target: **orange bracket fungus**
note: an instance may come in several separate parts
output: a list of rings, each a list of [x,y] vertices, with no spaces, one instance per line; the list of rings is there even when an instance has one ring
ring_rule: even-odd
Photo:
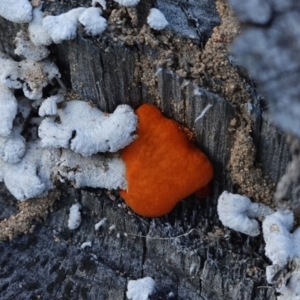
[[[180,129],[180,125],[176,122],[163,116],[159,109],[150,104],[143,104],[136,111],[138,118],[137,138],[129,145],[121,151],[121,156],[126,165],[127,190],[121,190],[120,195],[133,210],[138,214],[147,217],[157,217],[169,213],[180,200],[200,190],[204,190],[211,180],[213,175],[213,169],[212,165],[204,153],[203,153],[190,142],[188,136]]]

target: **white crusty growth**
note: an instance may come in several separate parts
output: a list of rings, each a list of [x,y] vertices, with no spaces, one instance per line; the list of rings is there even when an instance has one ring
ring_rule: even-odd
[[[147,18],[147,22],[151,28],[155,29],[156,30],[162,30],[166,28],[168,24],[168,22],[165,17],[163,13],[159,10],[155,8],[151,8],[153,9],[150,9],[150,12]]]
[[[82,13],[87,9],[80,7],[79,8],[75,8],[65,13],[55,16],[46,16],[43,20],[43,27],[50,36],[54,43],[60,43],[65,40],[70,40],[76,38],[78,19]]]
[[[27,23],[31,21],[32,17],[32,10],[33,8],[31,4],[28,0],[1,0],[0,3],[0,16],[15,23]]]
[[[251,236],[256,236],[260,234],[260,230],[258,222],[255,218],[271,214],[273,210],[266,206],[262,204],[258,203],[252,203],[247,197],[236,194],[229,193],[225,190],[220,196],[218,200],[218,204],[217,209],[219,217],[223,225],[232,229]]]
[[[42,25],[42,13],[39,7],[35,12],[35,18],[31,24],[31,31],[30,35],[35,41],[34,45],[27,35],[20,31],[15,41],[17,54],[28,58],[17,63],[5,54],[0,53],[1,72],[0,77],[0,109],[1,113],[0,124],[0,178],[14,197],[22,201],[32,198],[45,196],[53,186],[52,180],[57,176],[61,180],[69,180],[77,187],[89,186],[111,189],[127,188],[124,163],[117,154],[95,155],[98,151],[105,151],[115,152],[126,146],[134,140],[137,123],[137,117],[128,105],[120,105],[113,114],[106,114],[84,101],[75,101],[69,102],[61,109],[57,109],[57,103],[63,102],[64,87],[59,78],[61,73],[53,62],[45,58],[49,52],[43,45],[48,38],[39,40],[39,33],[46,33],[37,29],[38,25]],[[88,12],[84,18],[86,29],[95,34],[99,28],[89,27],[88,21],[94,21],[91,15],[96,15],[100,18],[100,10],[96,8],[87,9],[79,8],[58,17],[50,18],[50,22],[59,23],[63,26],[55,28],[63,34],[70,29],[65,27],[73,24],[77,29],[77,20],[84,10]],[[60,87],[58,94],[43,99],[44,88],[50,84],[56,87],[59,83]],[[40,119],[30,116],[31,106],[39,107]],[[22,89],[25,97],[15,97],[13,89]],[[26,136],[30,142],[26,142],[21,133],[23,129],[26,120]],[[36,136],[35,131],[38,126],[42,141]],[[68,148],[59,151],[53,148]],[[52,116],[45,119],[41,122],[44,116]]]
[[[68,225],[69,229],[73,230],[77,229],[80,226],[81,222],[81,214],[80,209],[81,211],[81,205],[78,203],[71,205],[70,212],[68,221]]]
[[[123,148],[132,142],[135,137],[134,133],[137,125],[137,117],[131,107],[127,105],[119,105],[112,114],[107,114],[83,101],[75,100],[67,103],[65,108],[57,110],[60,118],[60,123],[56,123],[52,118],[47,118],[43,120],[39,128],[39,135],[43,147],[66,148],[70,148],[75,152],[85,156],[89,156],[98,152],[115,152]]]
[[[85,249],[87,247],[92,247],[92,242],[91,241],[87,241],[87,242],[82,243],[80,247],[81,249]]]
[[[85,28],[86,33],[95,36],[100,34],[105,31],[107,27],[107,23],[106,19],[101,16],[102,12],[101,9],[94,7],[90,7],[85,10],[79,18],[79,21]]]
[[[28,27],[29,35],[30,38],[33,43],[34,44],[38,46],[41,45],[45,45],[47,46],[53,43],[52,38],[51,38],[49,33],[44,29],[43,24],[43,12],[41,11],[42,5],[33,10],[33,18]]]
[[[9,58],[0,55],[0,63],[1,67],[0,78],[0,84],[13,89],[18,89],[22,88],[25,96],[32,100],[38,100],[42,98],[43,94],[43,88],[47,86],[55,78],[59,78],[60,74],[58,69],[54,63],[48,60],[44,60],[39,62],[28,59],[16,62]]]
[[[26,141],[20,133],[21,133],[28,118],[31,108],[28,100],[23,98],[18,98],[18,109],[16,117],[14,120],[14,126],[9,136],[5,137],[0,137],[0,157],[4,162],[11,163],[15,163],[19,162],[24,155],[26,150]]]
[[[150,277],[146,277],[141,279],[135,280],[130,280],[127,286],[128,291],[126,293],[127,298],[130,300],[148,300],[151,295],[153,294],[155,287],[155,281]]]
[[[100,230],[100,228],[106,228],[107,224],[107,220],[108,219],[104,218],[101,220],[97,223],[96,223],[94,227],[96,231]]]
[[[55,64],[49,60],[45,60],[38,62],[31,60],[27,59],[19,62],[19,68],[20,78],[23,82],[22,87],[24,94],[26,97],[32,100],[38,100],[42,99],[43,95],[43,88],[50,84],[54,78],[59,78],[60,76],[59,70]]]
[[[272,261],[273,265],[278,265],[279,267],[283,267],[290,261],[297,257],[300,258],[300,227],[295,230],[294,233],[290,233],[293,225],[294,217],[292,212],[288,210],[284,211],[278,211],[266,217],[263,223],[263,231],[264,239],[266,243],[265,252],[266,256]]]
[[[0,84],[13,89],[18,89],[22,87],[22,83],[20,79],[19,68],[18,62],[16,62],[11,59],[7,56],[0,53],[1,54],[0,59],[1,70],[0,75]]]
[[[57,103],[60,103],[64,101],[64,98],[62,94],[56,94],[58,95],[54,95],[47,98],[43,101],[39,109],[39,115],[42,117],[46,116],[50,116],[57,115]]]
[[[0,159],[6,162],[11,164],[19,162],[24,155],[26,150],[26,144],[25,140],[20,134],[17,129],[14,128],[11,133],[12,134],[8,137],[1,137],[0,135]]]
[[[300,268],[299,259],[298,261],[298,266],[292,273],[287,276],[285,276],[286,280],[280,290],[281,291],[277,290],[277,292],[280,292],[280,294],[277,298],[277,300],[300,300]]]
[[[15,42],[16,48],[14,52],[18,55],[21,55],[28,59],[35,61],[39,61],[46,58],[49,55],[50,51],[43,45],[36,46],[33,43],[29,38],[29,36],[23,31],[21,31],[17,33],[17,37],[15,38]]]
[[[88,157],[84,157],[69,150],[63,150],[62,154],[56,166],[55,173],[59,179],[63,181],[66,179],[72,182],[76,188],[87,187],[113,189],[127,189],[127,183],[125,175],[125,167],[124,163],[117,154],[112,155],[109,157],[102,155],[93,155]]]
[[[13,164],[6,163],[0,160],[0,181],[4,181],[7,188],[16,199],[23,201],[32,198],[45,196],[53,186],[51,179],[52,168],[53,168],[58,159],[58,150],[41,149],[39,142],[29,142],[27,145],[26,153],[20,162]]]
[[[0,85],[0,110],[1,114],[0,121],[0,136],[3,137],[8,137],[11,133],[13,126],[13,121],[16,115],[18,106],[17,101],[12,91],[7,87],[1,84]]]

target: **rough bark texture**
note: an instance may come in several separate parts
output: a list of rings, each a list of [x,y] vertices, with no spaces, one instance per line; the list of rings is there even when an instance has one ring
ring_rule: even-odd
[[[271,184],[276,183],[284,171],[289,157],[284,135],[272,125],[262,101],[252,82],[242,75],[242,71],[230,64],[230,58],[225,50],[233,33],[228,34],[228,40],[214,29],[221,21],[226,24],[227,15],[222,16],[222,9],[228,9],[223,1],[217,1],[218,13],[214,1],[177,1],[159,0],[156,4],[166,15],[173,33],[155,33],[142,28],[142,24],[130,34],[125,29],[111,28],[100,38],[88,38],[80,27],[76,40],[52,46],[51,49],[67,85],[85,101],[92,101],[101,109],[110,112],[120,103],[128,103],[135,107],[142,103],[152,103],[160,107],[166,116],[171,117],[191,129],[195,134],[197,145],[206,153],[213,163],[215,172],[212,193],[204,202],[192,196],[178,204],[171,213],[161,218],[149,219],[139,217],[129,210],[116,193],[100,190],[76,190],[66,185],[58,187],[63,192],[44,222],[32,221],[32,228],[24,228],[25,233],[9,241],[0,243],[0,299],[126,299],[126,287],[129,280],[150,276],[157,282],[156,290],[150,299],[275,299],[275,294],[265,281],[265,267],[269,264],[265,256],[262,237],[250,238],[223,228],[219,222],[216,210],[217,197],[224,190],[243,192],[257,201],[262,198],[247,186],[247,177],[255,170],[257,189],[252,189],[264,196],[262,178]],[[13,55],[13,39],[20,27],[0,18],[0,51]],[[0,219],[9,218],[21,210],[3,186],[0,195]],[[76,201],[82,203],[82,223],[79,229],[71,232],[67,226],[69,208]],[[66,11],[73,5],[89,5],[89,1],[64,1],[64,5],[57,1],[45,1],[45,9],[56,13]],[[248,170],[243,164],[244,158],[240,156],[241,165],[230,164],[230,157],[243,153],[244,145],[239,142],[239,132],[254,150],[245,152],[250,165]],[[136,10],[140,21],[149,7],[141,1]],[[103,218],[107,218],[107,226],[95,232],[94,225]],[[202,119],[195,121],[207,104],[213,105]],[[84,241],[92,241],[92,248],[79,249]],[[108,16],[117,5],[109,2]],[[235,173],[244,174],[241,183]],[[201,58],[200,62],[194,60],[197,55]],[[125,14],[129,21],[128,12],[119,12]],[[200,71],[196,74],[196,64]],[[214,54],[215,49],[222,51]]]

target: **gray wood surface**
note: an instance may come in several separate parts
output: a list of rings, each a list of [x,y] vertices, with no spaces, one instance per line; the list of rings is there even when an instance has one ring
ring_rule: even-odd
[[[276,299],[273,290],[266,284],[265,271],[268,262],[264,254],[262,237],[253,238],[222,228],[216,210],[217,198],[224,189],[235,191],[237,186],[232,183],[228,168],[231,147],[235,138],[229,128],[233,119],[241,116],[240,108],[224,96],[204,85],[198,86],[192,79],[179,76],[172,68],[162,67],[159,71],[157,65],[149,63],[149,69],[154,85],[136,74],[136,68],[147,57],[157,59],[159,51],[137,41],[132,47],[119,40],[115,41],[111,32],[100,38],[91,39],[84,35],[80,27],[76,40],[51,46],[52,53],[59,66],[66,85],[79,95],[82,100],[94,102],[101,109],[110,112],[119,104],[127,103],[135,107],[146,102],[158,105],[166,115],[192,129],[196,137],[196,144],[206,153],[213,163],[215,172],[212,193],[206,200],[199,200],[192,196],[179,203],[171,213],[163,217],[151,219],[137,216],[128,209],[117,193],[91,189],[76,190],[69,186],[60,186],[63,195],[55,204],[53,211],[43,223],[37,223],[34,219],[32,233],[23,234],[11,241],[0,243],[0,299],[125,299],[126,287],[129,280],[150,276],[156,281],[157,287],[150,299],[182,299],[186,300],[207,299]],[[275,183],[283,173],[289,157],[284,135],[270,121],[267,110],[254,92],[250,92],[251,109],[246,110],[252,126],[251,136],[256,150],[256,162],[261,164],[263,172]],[[161,10],[176,12],[181,7],[182,29],[176,18],[171,22],[171,28],[186,44],[187,35],[194,33],[193,40],[198,45],[205,44],[213,29],[220,20],[212,1],[193,1],[170,1],[158,0],[157,4]],[[20,27],[0,18],[0,51],[13,55],[12,40]],[[6,218],[16,213],[16,203],[2,186],[0,193],[0,218]],[[67,226],[69,208],[76,200],[82,204],[82,223],[79,229],[70,231]],[[56,7],[58,12],[80,4],[89,4],[89,1],[63,1],[45,1],[46,8]],[[107,226],[97,233],[93,226],[103,218],[107,218]],[[203,119],[194,122],[208,103],[213,105]],[[92,247],[83,250],[79,247],[84,241],[92,241]],[[254,90],[254,85],[246,83]]]

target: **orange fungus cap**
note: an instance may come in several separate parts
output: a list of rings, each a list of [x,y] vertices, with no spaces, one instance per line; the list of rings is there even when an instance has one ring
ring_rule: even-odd
[[[213,169],[212,165],[204,153],[203,153],[189,141],[188,136],[180,129],[180,125],[176,122],[163,116],[160,110],[153,105],[145,104],[136,109],[138,119],[137,138],[129,145],[121,151],[121,156],[126,165],[127,190],[121,190],[120,195],[133,210],[138,214],[147,217],[157,217],[169,213],[179,201],[201,189],[206,187],[213,177]]]

